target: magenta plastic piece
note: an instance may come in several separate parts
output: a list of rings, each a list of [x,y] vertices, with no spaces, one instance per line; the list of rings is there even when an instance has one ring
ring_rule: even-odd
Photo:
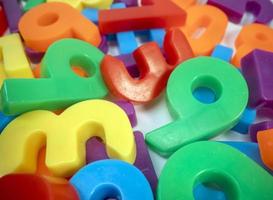
[[[127,6],[125,7],[128,7],[138,6],[138,0],[116,0],[113,2],[118,3],[123,3]]]
[[[149,182],[154,193],[155,194],[156,189],[158,181],[158,179],[153,166],[144,138],[142,133],[138,131],[135,131],[134,134],[136,143],[137,151],[137,155],[136,160],[134,164],[138,169],[140,169],[145,176]],[[101,141],[101,140],[95,137],[89,139],[86,144],[86,162],[89,163],[100,160],[109,158],[106,153],[105,146]]]
[[[273,109],[273,52],[264,51],[256,49],[244,57],[241,62],[242,72],[248,84],[250,96],[249,97],[249,107],[265,107]]]
[[[260,117],[264,118],[268,118],[273,119],[273,109],[271,108],[263,107],[261,107],[257,109],[257,115]]]
[[[10,32],[13,33],[18,32],[18,23],[23,13],[21,8],[20,6],[20,2],[16,0],[1,0],[7,19]]]
[[[27,55],[31,62],[35,64],[40,63],[44,55],[44,52],[38,52],[31,49],[27,47],[25,47],[25,50]]]
[[[106,54],[108,53],[108,49],[107,38],[106,36],[102,36],[102,40],[101,43],[98,48],[103,52]]]
[[[138,77],[139,77],[140,74],[136,64],[135,60],[133,56],[133,54],[125,54],[117,56],[116,57],[116,58],[122,61],[125,65],[130,75],[135,78]]]
[[[262,23],[269,23],[273,18],[273,5],[271,1],[269,0],[208,0],[208,4],[215,6],[219,8],[226,13],[231,21],[235,23],[239,23],[241,20],[243,16],[246,11],[253,13],[256,17],[256,18],[255,22]]]
[[[249,134],[251,139],[253,142],[257,142],[257,132],[260,131],[271,129],[273,128],[273,121],[266,121],[264,122],[258,123],[250,126],[249,130]]]
[[[132,103],[127,101],[119,100],[120,101],[116,101],[115,104],[116,104],[122,108],[126,113],[130,121],[132,127],[135,127],[137,125],[137,121],[136,114],[134,107]]]

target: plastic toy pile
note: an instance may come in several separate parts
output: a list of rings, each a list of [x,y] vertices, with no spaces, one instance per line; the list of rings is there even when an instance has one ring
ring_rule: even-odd
[[[273,13],[273,1],[269,0],[119,0],[0,0],[0,147],[0,200],[7,200],[171,200],[273,200]]]

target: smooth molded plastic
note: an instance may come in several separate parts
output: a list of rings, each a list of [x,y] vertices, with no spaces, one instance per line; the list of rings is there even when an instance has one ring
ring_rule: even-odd
[[[185,25],[181,29],[185,34],[193,50],[193,51],[196,56],[203,55],[210,55],[217,44],[219,44],[224,36],[228,23],[228,19],[226,15],[219,9],[215,7],[207,5],[197,5],[190,7],[187,11],[187,17]]]
[[[1,133],[6,126],[13,120],[15,119],[15,116],[8,116],[4,115],[1,111],[0,114],[0,135]]]
[[[177,65],[193,56],[193,54],[185,36],[178,30],[173,30],[166,33],[164,44],[164,49],[167,55],[167,62],[166,60],[157,44],[153,42],[145,44],[138,48],[134,53],[134,57],[139,67],[140,76],[137,80],[131,77],[123,63],[117,59],[111,56],[105,56],[101,65],[101,70],[105,81],[110,91],[116,96],[133,102],[144,103],[150,102],[158,96],[162,92],[166,85],[169,76],[172,71]]]
[[[260,151],[261,157],[265,165],[272,170],[273,170],[273,129],[267,129],[269,130],[259,131],[257,134],[257,138]]]
[[[24,14],[20,20],[19,25],[19,29],[21,34],[25,41],[26,46],[36,51],[41,52],[45,52],[50,45],[55,42],[61,39],[66,38],[77,38],[81,40],[85,41],[98,47],[101,42],[101,36],[98,27],[79,12],[69,5],[64,3],[53,2],[51,3],[44,3],[37,6],[32,9]]]
[[[258,123],[251,125],[253,126],[250,126],[248,134],[250,135],[251,141],[256,142],[257,142],[257,133],[260,131],[271,129],[273,129],[273,121],[265,121],[263,122]]]
[[[0,36],[2,36],[6,31],[8,26],[6,17],[3,7],[3,6],[0,2]]]
[[[79,200],[79,198],[75,188],[66,180],[61,178],[54,178],[29,174],[10,174],[0,178],[0,198],[4,200]]]
[[[181,8],[174,3],[170,1],[160,0],[141,0],[141,7],[131,7],[124,9],[102,10],[99,13],[99,26],[100,30],[103,34],[107,34],[127,31],[136,30],[140,30],[160,28],[167,28],[179,26],[183,26],[186,19],[186,12]]]
[[[114,103],[121,107],[124,110],[128,117],[130,121],[132,127],[135,127],[137,124],[137,120],[136,113],[134,107],[134,106],[131,102],[120,100],[119,101],[115,101]]]
[[[0,176],[16,172],[34,173],[36,169],[36,160],[39,149],[46,145],[46,165],[55,176],[68,177],[72,175],[85,164],[85,142],[91,137],[98,136],[104,140],[109,157],[124,160],[130,163],[134,163],[136,155],[136,148],[132,128],[127,116],[120,107],[110,102],[102,100],[89,100],[75,104],[64,111],[61,115],[57,115],[51,112],[42,110],[29,112],[18,117],[9,124],[4,130],[0,136],[0,156],[2,161],[0,167]],[[12,147],[12,151],[8,150]]]
[[[167,162],[159,178],[159,184],[157,192],[157,200],[194,200],[193,189],[198,183],[208,183],[219,186],[225,193],[228,199],[253,200],[261,199],[266,200],[271,200],[273,196],[273,177],[255,162],[237,150],[225,144],[209,141],[203,141],[190,144],[178,150]]]
[[[255,16],[255,22],[260,23],[269,23],[273,18],[273,4],[271,0],[220,0],[208,0],[208,4],[215,6],[224,11],[232,22],[238,23],[242,20],[244,13],[248,11],[249,12],[253,13]]]
[[[253,51],[247,55],[243,58],[241,63],[242,67],[242,72],[248,84],[250,94],[249,101],[249,106],[254,107],[265,107],[273,109],[273,94],[272,90],[273,86],[273,52],[263,51],[258,49]]]
[[[75,39],[64,39],[55,43],[49,48],[44,57],[42,62],[41,73],[41,79],[6,79],[1,90],[1,104],[2,111],[6,114],[19,114],[28,111],[39,109],[56,110],[63,109],[75,103],[85,100],[105,97],[107,95],[108,91],[101,76],[99,66],[104,55],[99,49],[83,41]],[[71,70],[72,66],[80,66],[87,72],[88,77],[84,78],[77,75]]]
[[[260,24],[252,24],[248,25],[245,25],[241,30],[235,41],[235,44],[236,52],[232,60],[232,62],[236,67],[240,67],[241,65],[241,59],[254,50],[257,49],[273,52],[273,29],[268,26]]]
[[[152,189],[154,193],[155,194],[157,186],[158,180],[149,154],[148,149],[145,143],[144,137],[142,133],[138,131],[135,131],[134,133],[136,144],[136,148],[137,152],[136,159],[134,163],[134,167],[135,165],[145,176],[149,182]],[[105,145],[97,138],[90,138],[86,144],[86,159],[87,163],[90,163],[98,160],[109,159],[106,152]]]
[[[99,9],[108,9],[111,5],[113,1],[114,0],[45,0],[48,2],[59,2],[66,3],[71,6],[77,9],[81,10],[86,7],[94,8]]]
[[[170,112],[174,116],[174,121],[164,126],[152,131],[146,135],[146,141],[153,150],[164,156],[169,156],[181,147],[187,144],[200,140],[208,139],[214,137],[219,134],[232,128],[238,121],[247,105],[248,97],[248,88],[246,82],[240,72],[232,65],[219,59],[210,57],[197,57],[189,60],[179,65],[172,73],[168,81],[166,94]],[[192,92],[201,87],[205,87],[211,89],[214,93],[216,97],[216,101],[212,103],[208,104],[200,102],[194,96]]]
[[[20,4],[21,3],[16,0],[1,0],[7,19],[10,33],[17,33],[18,31],[18,23],[22,15],[22,12]]]
[[[149,184],[144,175],[134,166],[124,162],[117,160],[102,160],[90,164],[84,167],[77,172],[70,180],[71,184],[76,188],[79,194],[81,200],[95,200],[111,198],[116,198],[124,200],[153,200],[153,195]]]
[[[25,53],[23,45],[19,34],[15,33],[14,34],[10,34],[2,37],[0,37],[0,52],[1,50],[0,57],[0,88],[2,85],[4,80],[8,78],[33,78],[32,70],[31,69],[30,64]]]

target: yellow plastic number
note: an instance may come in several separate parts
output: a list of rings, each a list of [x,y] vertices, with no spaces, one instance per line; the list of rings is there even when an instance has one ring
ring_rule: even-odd
[[[36,169],[36,160],[38,151],[46,144],[46,164],[49,169],[54,175],[64,177],[69,177],[85,164],[85,143],[90,137],[97,136],[101,137],[105,141],[107,152],[109,157],[123,160],[133,164],[136,156],[135,143],[133,133],[130,123],[127,116],[121,108],[110,102],[103,100],[88,100],[76,104],[70,107],[58,116],[51,112],[42,110],[29,112],[20,116],[10,123],[4,130],[0,136],[0,176],[15,172],[34,173]]]
[[[105,9],[110,8],[110,7],[113,2],[113,0],[47,0],[47,2],[59,2],[66,3],[73,7],[78,9],[81,10],[85,7],[95,8],[100,9]]]
[[[4,80],[4,79],[9,78],[33,78],[33,75],[27,58],[20,38],[19,34],[15,33],[17,34],[13,34],[5,36],[0,38],[0,85],[1,87]]]

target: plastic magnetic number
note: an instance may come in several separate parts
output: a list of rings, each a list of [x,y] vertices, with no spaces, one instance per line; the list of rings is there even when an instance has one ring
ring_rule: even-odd
[[[39,149],[45,145],[47,146],[46,153],[46,164],[49,169],[54,175],[62,177],[69,177],[85,164],[85,142],[89,138],[95,136],[101,137],[105,142],[109,157],[123,160],[132,163],[135,161],[136,155],[135,144],[133,132],[128,118],[122,109],[118,106],[110,102],[102,100],[89,100],[81,102],[70,107],[60,115],[56,115],[48,111],[34,111],[21,115],[11,122],[4,130],[0,136],[0,156],[2,161],[0,167],[0,176],[15,172],[20,172],[31,173],[35,172],[36,166],[36,160]],[[12,151],[8,151],[12,148]]]
[[[152,149],[164,156],[169,156],[182,146],[195,141],[213,137],[222,132],[230,129],[237,123],[247,104],[248,98],[248,90],[246,82],[239,71],[235,67],[228,63],[218,59],[209,57],[198,57],[187,61],[179,65],[173,72],[168,80],[167,89],[167,98],[170,111],[175,119],[175,121],[151,132],[146,135],[146,141]],[[208,104],[203,103],[199,101],[194,97],[193,92],[200,87],[205,87],[211,89],[214,93],[216,98],[215,102]]]
[[[199,142],[187,145],[176,152],[167,162],[160,176],[157,194],[157,200],[194,200],[193,189],[198,183],[213,183],[218,185],[222,189],[223,189],[229,199],[246,200],[255,200],[260,199],[267,200],[271,200],[273,195],[273,177],[252,160],[234,148],[222,143],[207,141],[203,142]],[[255,174],[255,178],[250,176]]]
[[[108,93],[101,76],[99,66],[104,54],[97,48],[85,42],[74,39],[64,39],[55,43],[49,48],[44,57],[42,62],[41,79],[11,79],[5,80],[1,92],[2,101],[0,103],[2,109],[5,114],[17,114],[37,109],[57,110],[65,108],[75,103],[88,99],[103,98]],[[71,66],[80,66],[92,77],[84,78],[80,77],[72,71]]]
[[[255,49],[257,49],[269,51],[273,52],[273,29],[268,26],[260,24],[251,24],[243,27],[241,31],[235,41],[236,53],[233,58],[232,62],[235,66],[240,67],[241,65],[241,59]]]
[[[47,0],[47,2],[59,2],[66,3],[73,7],[81,10],[85,7],[88,7],[100,9],[106,9],[110,7],[113,2],[113,0]]]
[[[99,26],[100,30],[103,34],[107,34],[127,31],[134,30],[141,30],[159,28],[163,28],[181,26],[183,25],[186,18],[186,14],[184,10],[171,1],[161,0],[141,0],[141,7],[132,7],[124,9],[105,10],[99,11]]]
[[[0,88],[2,85],[3,81],[7,78],[33,78],[33,75],[31,70],[30,65],[26,56],[23,45],[20,38],[19,34],[12,34],[10,35],[4,36],[0,38]]]
[[[77,190],[79,194],[81,200],[95,200],[111,198],[116,198],[124,200],[153,200],[153,195],[149,184],[144,175],[134,166],[124,162],[117,160],[101,160],[88,165],[79,170],[71,179],[70,181]]]
[[[81,13],[70,6],[64,3],[53,2],[51,3],[44,3],[37,6],[32,9],[28,12],[24,14],[19,23],[19,29],[21,34],[25,41],[26,46],[36,51],[45,52],[50,45],[56,41],[65,38],[77,38],[81,40],[85,41],[98,47],[101,42],[101,37],[97,26],[82,15]]]
[[[15,199],[25,200],[80,200],[75,189],[66,179],[60,178],[52,178],[35,175],[27,174],[10,174],[0,178],[0,195],[1,199],[10,200],[17,200]]]
[[[167,33],[164,42],[164,48],[168,58],[168,64],[166,61],[157,44],[153,42],[143,45],[134,52],[135,59],[139,67],[140,75],[140,79],[133,79],[122,62],[111,56],[105,56],[101,65],[101,70],[105,81],[108,87],[115,96],[135,102],[143,103],[148,102],[156,98],[162,91],[165,87],[169,75],[175,67],[183,61],[194,56],[185,36],[178,30],[172,30]]]
[[[210,55],[212,51],[218,43],[220,43],[225,33],[226,27],[227,29],[228,19],[224,12],[217,8],[212,6],[206,5],[197,5],[190,7],[187,11],[187,19],[185,25],[181,29],[185,34],[190,43],[192,48],[195,55]],[[203,33],[202,29],[205,29]]]

